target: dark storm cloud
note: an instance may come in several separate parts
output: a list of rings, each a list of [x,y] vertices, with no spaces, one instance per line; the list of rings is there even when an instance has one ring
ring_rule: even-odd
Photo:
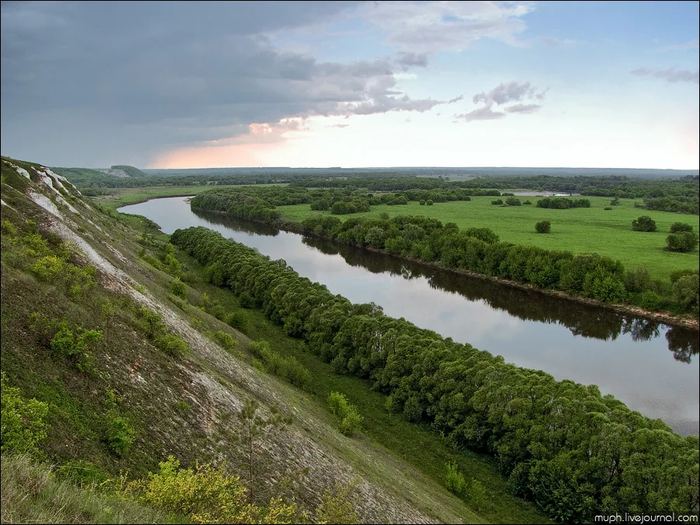
[[[110,162],[130,162],[143,165],[160,150],[220,139],[247,132],[250,123],[271,122],[294,116],[370,114],[391,111],[425,111],[443,102],[431,99],[414,100],[396,90],[393,74],[428,64],[424,54],[410,52],[372,61],[361,61],[348,64],[319,62],[313,57],[273,48],[264,33],[325,22],[349,6],[350,2],[218,2],[200,3],[170,2],[2,3],[2,153],[47,163],[100,166]]]

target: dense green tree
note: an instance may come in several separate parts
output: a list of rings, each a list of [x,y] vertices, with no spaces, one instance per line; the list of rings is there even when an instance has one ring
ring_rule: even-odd
[[[656,224],[654,220],[647,216],[640,216],[639,218],[632,221],[632,229],[635,231],[649,232],[653,232],[657,230]]]

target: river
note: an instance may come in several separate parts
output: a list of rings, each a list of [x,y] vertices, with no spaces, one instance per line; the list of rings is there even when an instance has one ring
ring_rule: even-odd
[[[374,303],[382,307],[385,314],[398,318],[402,317],[420,327],[433,330],[446,337],[504,357],[506,361],[522,367],[543,370],[560,380],[569,379],[579,383],[598,385],[603,394],[611,394],[645,416],[661,419],[682,435],[699,434],[698,332],[674,327],[608,310],[497,284],[484,280],[424,266],[362,249],[286,232],[252,222],[192,211],[185,197],[157,199],[120,208],[119,212],[142,215],[157,223],[165,234],[192,226],[205,226],[275,259],[283,259],[301,275],[326,285],[332,293],[341,295],[356,303]]]

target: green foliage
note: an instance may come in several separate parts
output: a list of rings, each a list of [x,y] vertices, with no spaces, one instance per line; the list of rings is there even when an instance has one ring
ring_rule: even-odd
[[[672,287],[674,298],[677,302],[685,308],[698,313],[698,306],[700,303],[698,297],[700,284],[698,274],[697,274],[686,275],[679,278],[673,283]]]
[[[234,339],[230,334],[219,330],[213,334],[214,339],[224,348],[227,350],[235,350],[238,346],[238,341]]]
[[[49,410],[48,404],[37,400],[24,398],[18,388],[9,386],[5,373],[1,371],[0,375],[1,403],[1,432],[0,445],[2,453],[13,453],[20,454],[27,453],[38,454],[37,446],[47,435],[48,425],[45,421]]]
[[[358,524],[360,521],[358,514],[353,510],[356,505],[357,496],[354,492],[357,486],[357,481],[351,484],[341,485],[336,481],[333,488],[327,487],[322,497],[322,502],[316,509],[316,518],[315,523],[320,524]]]
[[[362,417],[359,413],[356,406],[349,403],[345,395],[337,392],[331,392],[327,400],[330,411],[335,416],[339,423],[339,429],[341,433],[347,436],[352,436],[361,427]]]
[[[310,372],[293,356],[284,356],[277,352],[271,349],[267,341],[261,340],[250,343],[250,349],[256,357],[260,358],[265,368],[268,372],[286,379],[295,385],[305,390],[311,390],[313,382]]]
[[[131,447],[135,438],[135,429],[128,419],[117,414],[113,411],[109,411],[106,416],[105,440],[111,451],[120,456],[126,453]]]
[[[434,202],[430,199],[426,201],[426,205],[431,206],[433,206]]]
[[[569,199],[561,197],[548,197],[541,199],[537,202],[536,207],[542,208],[559,209],[582,208],[589,208],[591,205],[589,199]]]
[[[178,277],[171,282],[171,292],[176,296],[182,298],[186,298],[186,286]]]
[[[536,222],[535,229],[538,233],[550,233],[551,231],[551,222],[547,220],[544,221]]]
[[[243,310],[236,310],[228,315],[225,320],[228,325],[244,334],[248,334],[250,330],[250,322],[248,314]]]
[[[188,354],[190,350],[187,344],[178,336],[171,334],[167,334],[156,337],[154,341],[156,347],[168,355],[174,358],[179,359]]]
[[[183,517],[174,517],[166,513],[108,493],[93,484],[102,481],[103,475],[97,467],[85,461],[71,461],[59,467],[57,472],[53,472],[50,466],[36,462],[26,455],[3,455],[1,464],[2,472],[2,496],[1,519],[3,523],[184,523]]]
[[[680,252],[690,252],[694,251],[698,244],[698,235],[691,231],[682,231],[677,233],[673,233],[667,236],[667,248],[669,251]]]
[[[447,473],[445,480],[445,485],[449,491],[461,497],[466,496],[467,490],[467,484],[464,476],[458,469],[456,462],[453,461],[446,464]]]
[[[692,232],[693,227],[690,224],[678,222],[674,222],[670,227],[670,233],[688,232]]]
[[[503,205],[504,203],[502,199],[494,199],[496,200],[492,200],[491,203],[493,205]]]
[[[66,319],[51,319],[35,312],[29,317],[30,325],[41,342],[47,342],[47,346],[55,353],[69,358],[81,372],[92,374],[97,373],[95,360],[89,346],[102,340],[104,333],[100,330],[87,330],[79,326],[71,326]]]
[[[107,481],[109,477],[107,472],[99,466],[89,461],[83,460],[72,460],[63,464],[58,468],[57,473],[62,478],[71,480],[81,486],[88,486],[101,484]]]
[[[159,270],[164,271],[165,271],[165,267],[161,261],[155,257],[149,254],[146,254],[142,256],[143,260],[152,266]]]
[[[508,197],[505,202],[506,205],[511,206],[521,206],[522,204],[521,200],[516,197]]]
[[[656,231],[657,228],[654,220],[647,216],[641,216],[636,219],[632,221],[632,231],[652,232]]]

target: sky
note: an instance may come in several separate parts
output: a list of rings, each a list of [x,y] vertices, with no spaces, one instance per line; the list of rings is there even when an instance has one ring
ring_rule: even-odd
[[[698,2],[78,2],[1,2],[1,155],[58,167],[106,167],[127,163],[141,168],[489,166],[691,169],[699,168]]]

